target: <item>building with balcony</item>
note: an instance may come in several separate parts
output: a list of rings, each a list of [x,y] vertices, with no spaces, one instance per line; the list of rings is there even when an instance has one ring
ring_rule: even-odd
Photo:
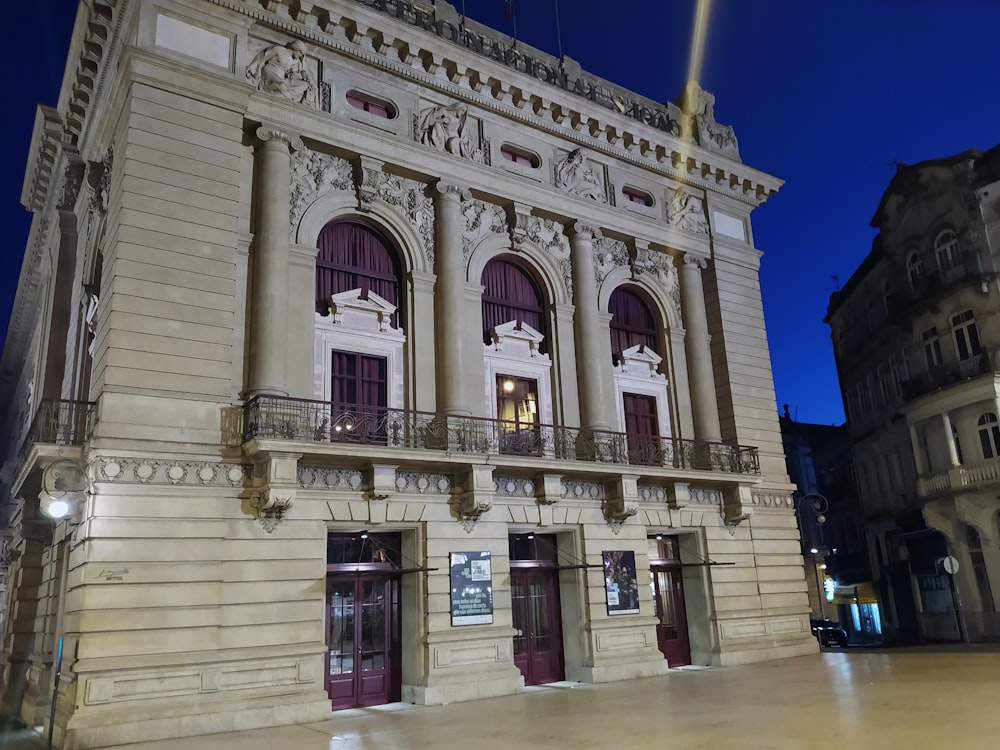
[[[828,316],[852,443],[874,574],[886,636],[899,642],[998,638],[1000,632],[1000,361],[1000,146],[983,153],[974,150],[898,168],[871,223],[878,231],[871,252],[843,288],[831,296]],[[948,573],[944,561],[952,556],[958,563],[957,573]]]
[[[715,122],[712,96],[689,82],[676,105],[656,103],[465,19],[447,2],[170,0],[81,2],[60,101],[38,111],[22,199],[34,217],[2,364],[6,615],[2,643],[5,711],[51,727],[56,746],[78,748],[322,719],[333,709],[401,701],[430,704],[506,694],[558,680],[596,682],[662,674],[681,664],[731,665],[813,652],[805,578],[775,408],[750,215],[781,183],[741,162],[733,129]]]

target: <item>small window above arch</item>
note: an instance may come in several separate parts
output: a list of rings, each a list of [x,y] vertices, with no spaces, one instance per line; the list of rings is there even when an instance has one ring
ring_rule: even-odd
[[[914,249],[907,255],[907,271],[911,287],[917,289],[922,285],[924,272],[922,260],[919,253]]]
[[[397,108],[389,101],[372,96],[352,88],[346,94],[346,100],[352,107],[369,113],[375,116],[387,119],[395,119],[397,115]]]
[[[945,229],[938,234],[934,243],[934,247],[938,265],[941,271],[946,273],[961,266],[961,251],[957,235],[952,229]]]
[[[625,186],[621,189],[623,194],[629,202],[643,206],[650,207],[654,205],[654,199],[649,193],[631,186]]]
[[[500,153],[504,160],[528,167],[532,169],[538,169],[542,163],[540,157],[536,154],[520,147],[507,143],[501,144]]]

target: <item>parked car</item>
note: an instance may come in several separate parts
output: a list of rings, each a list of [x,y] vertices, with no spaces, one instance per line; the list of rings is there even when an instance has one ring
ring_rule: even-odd
[[[821,646],[834,646],[843,647],[847,646],[848,641],[848,637],[845,629],[841,627],[839,623],[830,619],[821,619],[815,618],[810,620],[811,630],[813,634],[817,639]]]

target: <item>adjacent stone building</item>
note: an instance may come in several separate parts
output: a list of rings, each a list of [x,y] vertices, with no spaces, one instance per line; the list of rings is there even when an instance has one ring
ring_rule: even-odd
[[[871,223],[878,231],[871,252],[844,287],[831,297],[828,316],[852,442],[885,638],[906,644],[926,640],[982,640],[1000,636],[1000,387],[1000,146],[983,153],[977,150],[897,168]]]
[[[2,646],[5,710],[52,729],[57,747],[77,748],[322,719],[334,708],[391,702],[440,703],[518,692],[528,683],[633,679],[687,663],[725,666],[812,652],[805,581],[776,414],[750,215],[781,183],[741,163],[733,129],[715,122],[712,96],[690,82],[676,104],[657,104],[467,20],[444,0],[268,0],[89,0],[81,4],[59,103],[39,108],[22,198],[34,217],[2,365],[6,608]]]

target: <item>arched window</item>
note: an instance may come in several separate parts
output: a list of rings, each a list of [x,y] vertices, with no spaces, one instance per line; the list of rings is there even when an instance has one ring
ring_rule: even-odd
[[[935,252],[938,265],[941,271],[945,273],[960,266],[960,248],[957,236],[955,232],[949,229],[941,232],[937,237],[934,244]]]
[[[326,225],[320,233],[317,244],[319,251],[316,262],[316,303],[318,312],[327,313],[330,295],[354,289],[361,289],[365,295],[370,290],[398,308],[400,304],[399,285],[400,269],[398,257],[387,240],[370,227],[356,220],[337,220]],[[394,320],[391,325],[396,326],[398,322]]]
[[[495,258],[488,262],[483,271],[481,281],[484,288],[482,296],[482,309],[485,343],[491,342],[491,331],[497,326],[513,320],[525,323],[544,335],[545,329],[543,296],[538,285],[529,273],[514,261],[503,258]],[[542,352],[546,351],[546,339],[542,340],[540,348]]]
[[[633,346],[642,345],[656,352],[661,349],[659,333],[660,327],[657,317],[644,299],[636,292],[626,286],[616,288],[612,293],[609,302],[609,311],[612,316],[610,327],[611,337],[611,351],[615,355]]]
[[[923,265],[918,251],[913,251],[908,255],[907,266],[907,271],[911,287],[915,289],[919,288],[923,282]]]
[[[1000,423],[996,414],[988,412],[980,416],[978,420],[979,434],[984,459],[1000,456]]]

